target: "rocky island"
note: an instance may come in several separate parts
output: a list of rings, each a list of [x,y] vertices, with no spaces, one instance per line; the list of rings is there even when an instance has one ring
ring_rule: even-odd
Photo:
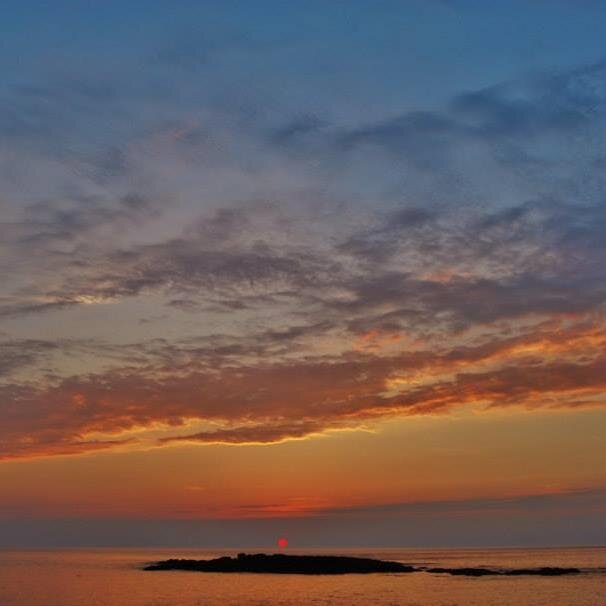
[[[395,562],[356,557],[319,555],[247,554],[240,553],[236,558],[228,557],[222,557],[210,560],[170,559],[144,567],[147,571],[170,570],[183,570],[205,572],[244,573],[242,572],[257,573],[329,575],[353,573],[392,573],[415,572],[414,567]]]
[[[573,568],[541,567],[543,568],[499,570],[480,567],[468,568],[445,568],[417,567],[397,562],[367,558],[344,556],[316,555],[256,554],[239,553],[236,558],[227,556],[209,560],[173,559],[156,562],[143,568],[147,571],[165,571],[174,570],[219,573],[252,573],[285,574],[326,575],[385,573],[401,573],[424,572],[476,577],[489,575],[518,576],[525,575],[556,576],[581,573],[579,569]]]

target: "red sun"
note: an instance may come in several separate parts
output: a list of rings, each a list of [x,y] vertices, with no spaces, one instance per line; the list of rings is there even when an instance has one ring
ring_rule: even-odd
[[[288,540],[284,537],[279,537],[277,541],[277,546],[282,549],[283,549],[288,547]]]

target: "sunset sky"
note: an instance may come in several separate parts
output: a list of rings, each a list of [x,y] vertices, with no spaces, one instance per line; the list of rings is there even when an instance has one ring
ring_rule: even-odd
[[[51,2],[5,0],[0,30],[0,547],[71,545],[271,545],[283,534],[293,546],[606,544],[606,3],[596,1],[372,0]]]

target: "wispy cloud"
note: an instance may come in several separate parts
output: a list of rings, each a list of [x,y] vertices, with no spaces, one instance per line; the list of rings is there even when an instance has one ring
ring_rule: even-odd
[[[12,331],[1,336],[0,456],[5,458],[70,453],[138,444],[140,438],[125,435],[161,424],[166,432],[153,443],[270,443],[365,425],[388,415],[445,414],[463,406],[573,409],[580,406],[603,406],[605,385],[606,209],[602,198],[606,116],[603,62],[460,94],[440,109],[423,109],[347,126],[315,115],[270,119],[232,107],[222,110],[171,104],[159,94],[150,95],[145,112],[137,112],[137,91],[111,81],[93,86],[81,80],[20,88],[3,101],[13,118],[0,124],[0,130],[11,145],[0,148],[6,169],[0,206],[7,219],[0,225],[3,252],[0,318]],[[58,155],[101,107],[97,122],[113,126],[89,149]],[[63,313],[60,339],[32,338],[29,321],[51,324]],[[88,359],[78,367],[62,362],[84,329]],[[111,319],[98,310],[111,302]],[[159,61],[182,61],[170,52]],[[215,424],[189,431],[193,422]]]

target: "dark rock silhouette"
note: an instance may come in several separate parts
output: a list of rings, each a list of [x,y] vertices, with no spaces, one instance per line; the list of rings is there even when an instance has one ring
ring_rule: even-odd
[[[426,568],[426,572],[448,574],[456,576],[471,576],[476,577],[493,575],[510,576],[521,576],[525,575],[544,576],[559,576],[571,574],[578,574],[582,571],[576,568],[542,567],[541,568],[525,569],[499,570],[483,568]]]
[[[149,571],[166,571],[173,570],[224,573],[259,573],[325,575],[336,575],[352,573],[362,574],[375,573],[400,573],[423,572],[461,576],[479,577],[492,575],[511,576],[533,575],[538,576],[556,576],[581,573],[578,568],[543,567],[539,568],[502,570],[477,567],[449,568],[437,567],[415,567],[397,562],[366,558],[342,556],[267,554],[240,554],[236,557],[222,557],[210,560],[171,559],[148,565],[143,569]]]
[[[144,568],[149,571],[172,570],[179,570],[211,572],[240,573],[244,572],[259,573],[326,575],[331,575],[353,573],[396,573],[415,572],[415,568],[397,562],[385,561],[367,558],[336,556],[318,556],[271,554],[238,554],[237,558],[223,557],[211,560],[201,560],[171,559],[155,563]]]
[[[558,576],[570,574],[579,574],[581,571],[577,568],[546,567],[534,569],[515,569],[504,572],[504,574],[508,576],[527,575],[554,576]]]
[[[473,576],[475,577],[501,574],[500,571],[482,568],[447,568],[438,567],[434,568],[426,568],[426,572],[442,574],[448,574],[456,576]]]

